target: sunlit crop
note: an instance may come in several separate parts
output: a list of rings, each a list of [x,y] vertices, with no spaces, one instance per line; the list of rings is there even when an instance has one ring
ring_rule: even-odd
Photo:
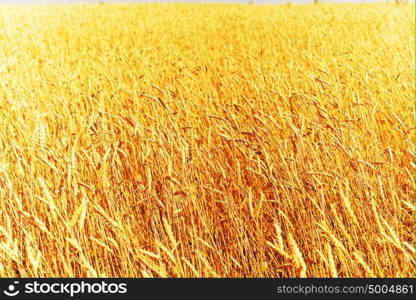
[[[282,5],[160,4],[98,5],[0,6],[0,277],[21,277],[102,277],[409,277],[415,273],[415,175],[414,85],[415,65],[415,4],[401,5]]]

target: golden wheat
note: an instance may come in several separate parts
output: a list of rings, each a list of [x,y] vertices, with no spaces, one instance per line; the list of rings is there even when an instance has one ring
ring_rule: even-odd
[[[413,276],[415,271],[414,222],[414,119],[414,5],[260,5],[131,4],[127,5],[0,6],[0,277],[58,276],[165,277],[288,277]]]

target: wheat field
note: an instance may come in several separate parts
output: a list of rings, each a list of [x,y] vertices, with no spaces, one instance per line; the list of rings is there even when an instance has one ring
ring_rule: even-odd
[[[414,129],[415,97],[415,9],[414,4],[283,5],[169,4],[0,6],[0,277],[409,277],[415,275],[415,133]]]

